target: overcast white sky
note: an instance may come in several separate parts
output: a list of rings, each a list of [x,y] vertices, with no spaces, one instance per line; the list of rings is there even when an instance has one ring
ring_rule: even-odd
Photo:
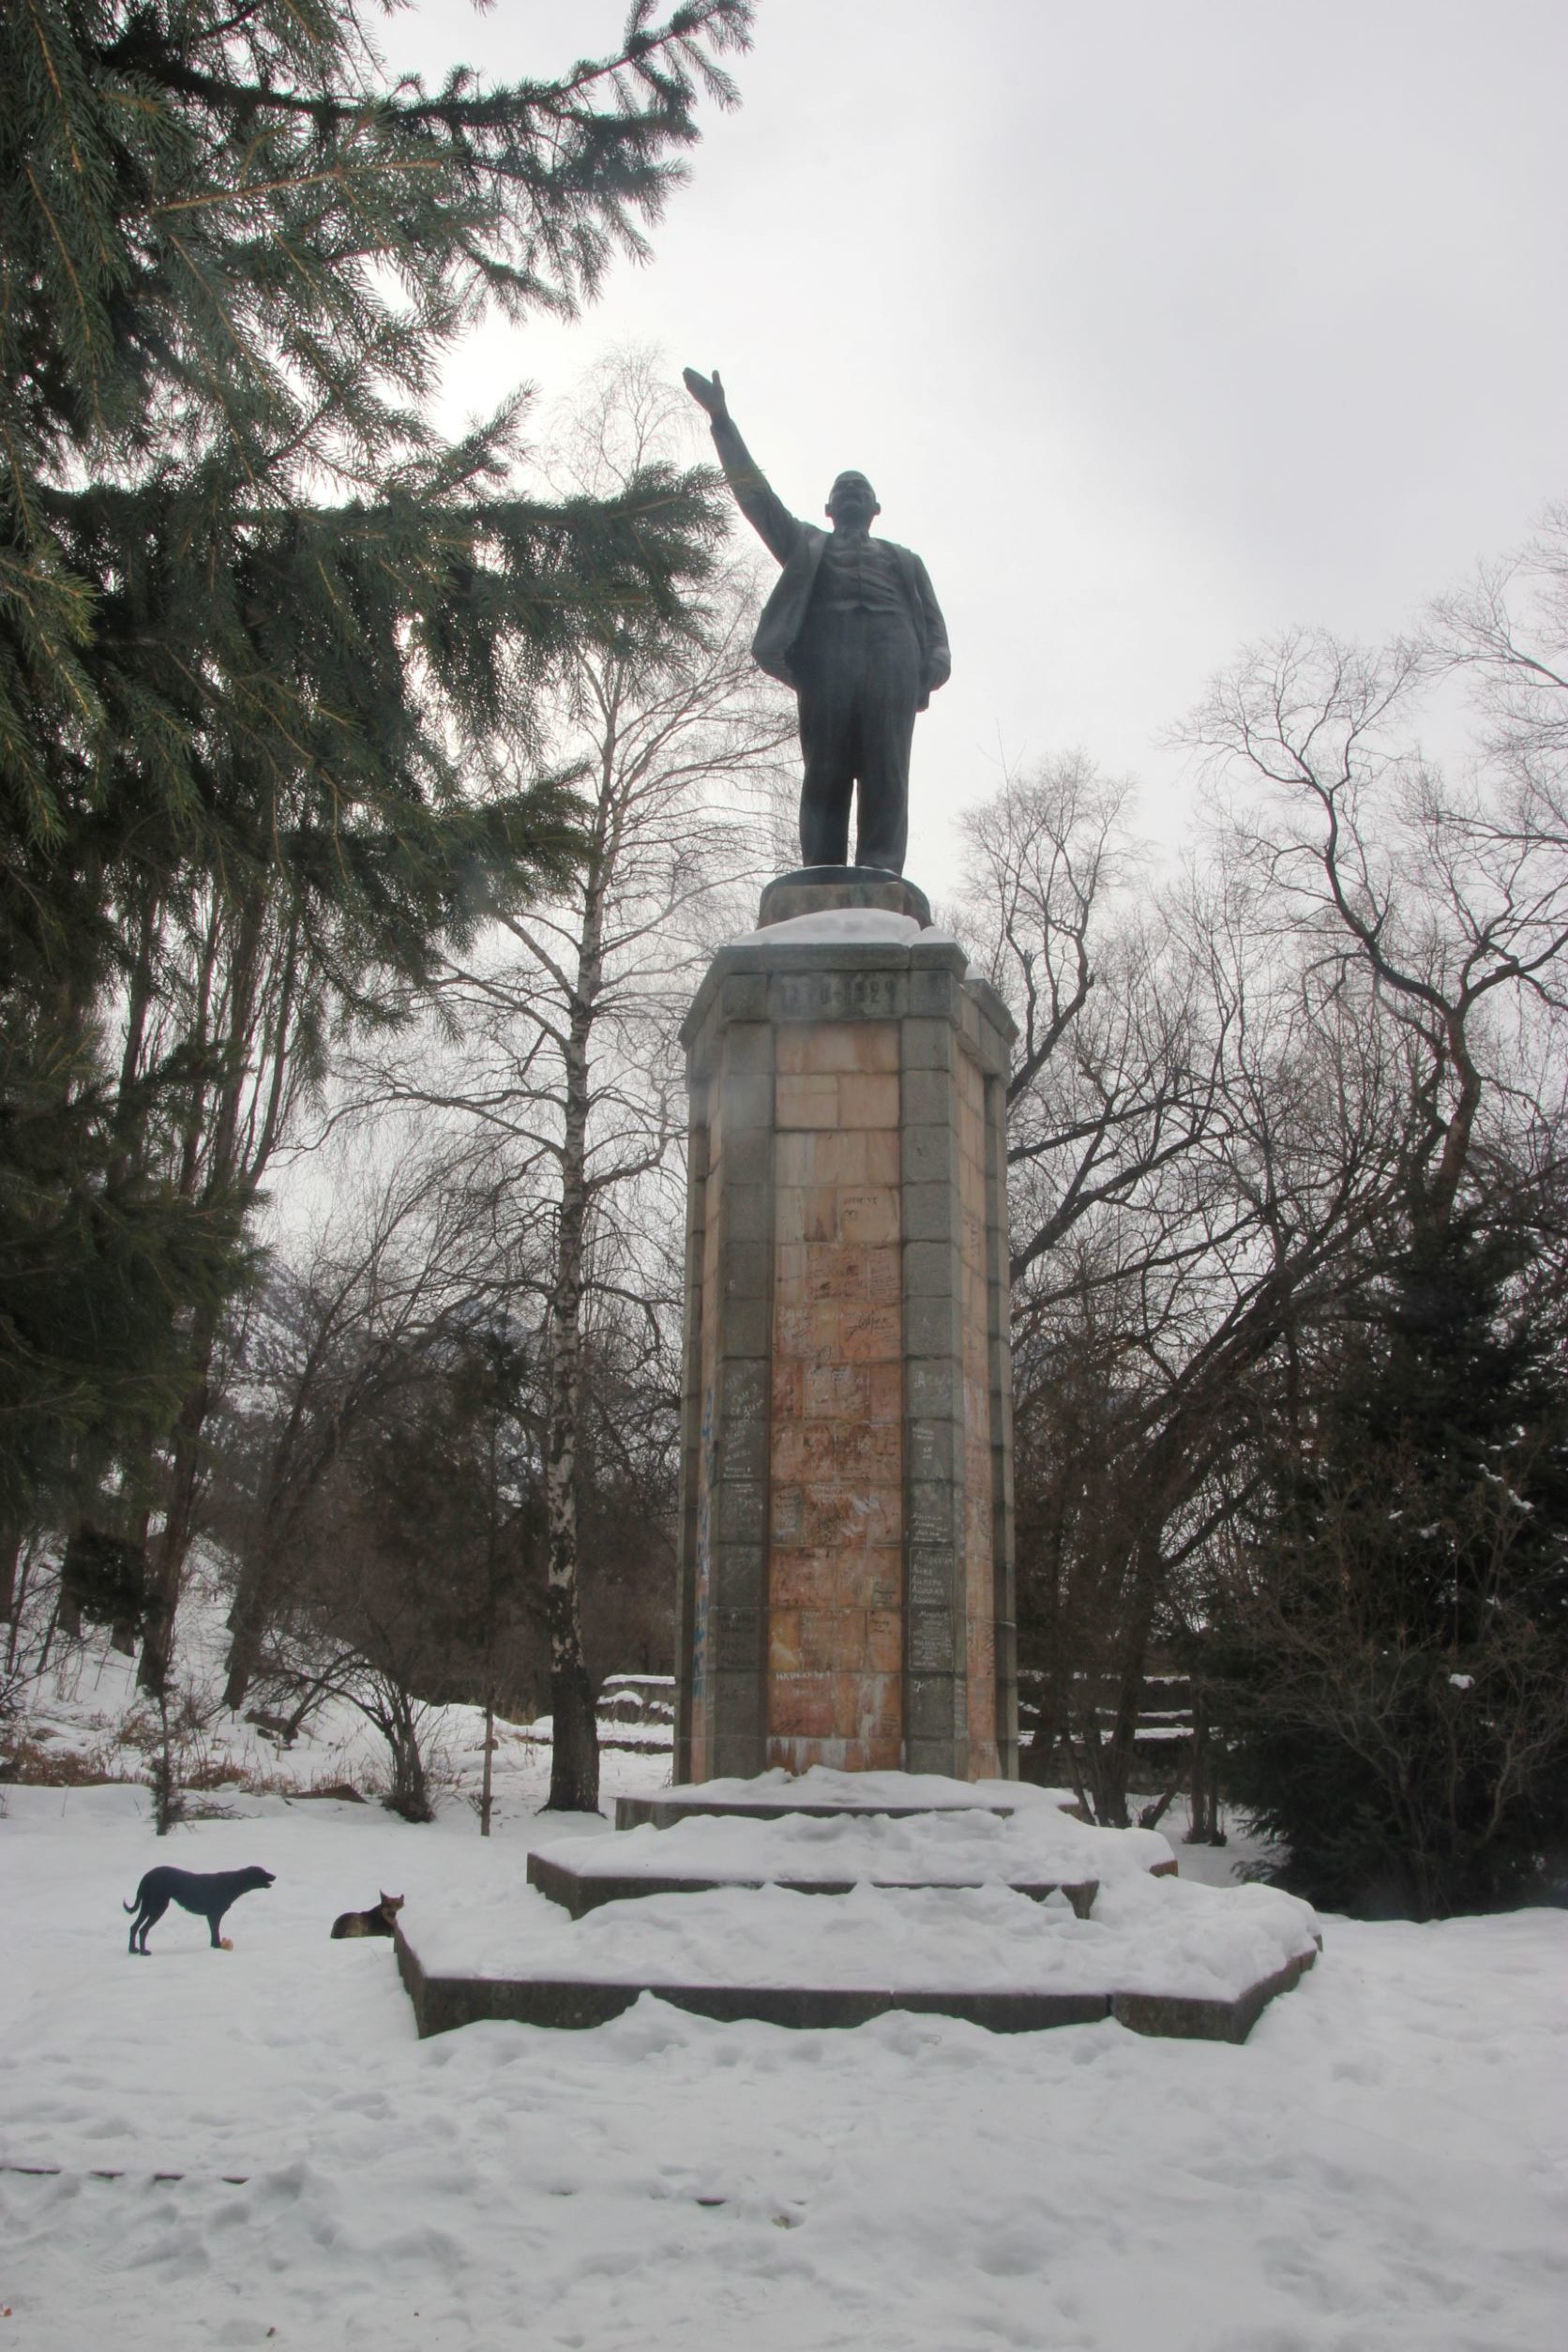
[[[1475,561],[1516,542],[1547,499],[1568,495],[1567,7],[1556,0],[761,0],[755,49],[736,65],[741,109],[715,113],[642,270],[625,264],[579,326],[486,331],[463,355],[453,393],[469,411],[523,379],[556,396],[605,345],[635,340],[724,376],[735,419],[785,501],[816,518],[836,471],[859,464],[878,487],[883,532],[924,555],[950,624],[955,677],[916,729],[911,876],[944,892],[957,843],[948,821],[1013,766],[1075,746],[1143,780],[1145,822],[1168,836],[1182,807],[1174,759],[1158,742],[1240,642],[1303,622],[1371,636],[1397,629]],[[621,0],[426,0],[386,31],[387,62],[433,74],[460,58],[500,75],[542,74],[615,45]]]

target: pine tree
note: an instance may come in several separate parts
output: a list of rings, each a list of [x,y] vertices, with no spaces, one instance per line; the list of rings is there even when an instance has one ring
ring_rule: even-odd
[[[1208,1644],[1215,1706],[1229,1741],[1229,1790],[1284,1847],[1283,1883],[1335,1908],[1429,1917],[1494,1904],[1544,1886],[1561,1871],[1568,1842],[1568,1389],[1549,1334],[1521,1310],[1517,1244],[1460,1222],[1420,1229],[1368,1304],[1365,1326],[1326,1376],[1304,1441],[1274,1475],[1273,1505],[1256,1537],[1247,1589],[1228,1594]]]
[[[430,421],[443,362],[481,311],[571,313],[617,251],[640,252],[695,134],[698,97],[731,98],[716,58],[747,38],[748,0],[685,0],[662,22],[637,0],[619,53],[550,80],[488,88],[460,68],[438,90],[387,75],[357,0],[28,0],[0,17],[0,1530],[115,1475],[136,1503],[155,1448],[178,1425],[176,1476],[189,1488],[218,1311],[244,1270],[246,1222],[282,1098],[339,1016],[374,1017],[386,976],[418,980],[437,942],[561,879],[580,848],[576,814],[558,778],[514,782],[541,695],[581,646],[674,627],[718,525],[700,477],[653,465],[613,498],[553,501],[519,490],[524,397],[451,443]]]

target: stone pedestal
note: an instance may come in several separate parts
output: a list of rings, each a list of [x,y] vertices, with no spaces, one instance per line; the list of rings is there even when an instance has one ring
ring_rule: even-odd
[[[1003,1103],[1012,1020],[955,942],[862,896],[853,878],[808,882],[818,912],[784,918],[776,889],[768,927],[718,952],[684,1028],[691,1101],[675,1773],[677,1783],[827,1766],[983,1777],[1018,1772]]]

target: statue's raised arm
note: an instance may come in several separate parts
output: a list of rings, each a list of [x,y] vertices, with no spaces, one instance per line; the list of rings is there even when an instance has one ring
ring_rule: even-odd
[[[950,673],[945,626],[924,565],[911,550],[869,535],[880,506],[867,475],[852,469],[836,476],[825,509],[830,530],[800,520],[783,505],[757,466],[730,416],[722,379],[685,369],[686,388],[707,415],[719,461],[737,504],[784,569],[762,612],[751,650],[760,667],[797,691],[805,770],[801,807],[802,853],[807,867],[846,864],[850,803],[858,787],[856,864],[901,874],[908,824],[908,769],[914,717]]]
[[[747,449],[730,415],[721,379],[716,369],[707,379],[689,367],[682,371],[687,390],[707,414],[717,455],[731,490],[743,512],[779,563],[786,564],[800,545],[803,527],[778,499]]]

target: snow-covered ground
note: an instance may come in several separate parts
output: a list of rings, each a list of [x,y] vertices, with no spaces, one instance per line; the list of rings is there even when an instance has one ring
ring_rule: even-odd
[[[338,1781],[370,1788],[384,1764],[372,1733],[339,1706],[285,1752],[206,1704],[189,1748],[227,1814],[154,1838],[145,1787],[7,1787],[0,1825],[0,2352],[173,2352],[230,2345],[552,2352],[1554,2352],[1568,2337],[1568,1915],[1549,1911],[1424,1928],[1325,1922],[1322,1963],[1264,2014],[1245,2046],[1143,2040],[1113,2023],[1004,2038],[942,2017],[893,2015],[848,2032],[716,2025],[646,1998],[616,2023],[581,2034],[484,2024],[419,2043],[387,1942],[328,1940],[335,1914],[400,1892],[411,1921],[485,1910],[522,1881],[527,1847],[587,1826],[536,1817],[550,1772],[540,1726],[506,1726],[497,1759],[497,1835],[477,1835],[478,1716],[449,1709],[434,1724],[443,1797],[436,1823],[414,1829],[371,1804],[301,1799]],[[39,1748],[125,1771],[130,1669],[98,1644],[38,1694]],[[172,1909],[131,1962],[122,1905],[145,1869],[164,1861],[207,1871],[260,1862],[279,1876],[228,1914],[233,1953],[211,1952],[203,1922]],[[181,1643],[197,1700],[215,1687],[221,1621],[199,1594]],[[1185,1847],[1178,1812],[1166,1818],[1184,1877],[1224,1885],[1253,1846]],[[653,1793],[670,1778],[667,1754],[607,1752],[602,1792]],[[825,1930],[845,1900],[794,1897]],[[259,1795],[223,1782],[239,1772],[272,1784]]]
[[[329,1942],[331,1917],[388,1891],[428,1909],[509,1873],[548,1827],[520,1812],[487,1845],[460,1801],[420,1830],[369,1806],[234,1797],[235,1815],[153,1838],[144,1789],[10,1789],[0,1831],[0,2164],[60,2170],[0,2175],[0,2344],[26,2352],[255,2344],[647,2352],[965,2352],[994,2344],[1053,2352],[1544,2352],[1563,2343],[1568,2287],[1568,1917],[1547,1911],[1425,1928],[1327,1922],[1323,1963],[1264,2015],[1244,2048],[1140,2040],[1114,2024],[1003,2038],[942,2018],[895,2016],[843,2033],[716,2025],[645,2000],[617,2023],[580,2035],[483,2024],[419,2044],[386,1942]],[[172,1910],[152,1933],[149,1962],[127,1959],[125,1900],[143,1869],[163,1860],[206,1870],[263,1862],[279,1878],[228,1915],[234,1952],[212,1953],[202,1922]]]
[[[222,1801],[236,1787],[294,1796],[347,1787],[374,1797],[387,1783],[386,1745],[364,1714],[346,1698],[332,1696],[314,1710],[288,1746],[252,1717],[265,1707],[234,1713],[219,1705],[228,1643],[226,1590],[220,1562],[198,1546],[178,1617],[175,1685],[171,1706],[179,1774],[197,1801]],[[135,1662],[112,1650],[104,1633],[62,1651],[30,1690],[21,1733],[33,1757],[55,1778],[74,1770],[92,1779],[143,1778],[160,1732],[156,1711],[135,1686]],[[601,1726],[601,1801],[660,1787],[669,1781],[671,1735],[668,1726],[622,1722],[614,1705],[623,1676],[607,1686],[609,1704]],[[455,1705],[427,1708],[422,1740],[434,1796],[477,1802],[483,1770],[484,1715],[478,1708]],[[529,1819],[547,1798],[550,1773],[550,1717],[527,1724],[497,1723],[492,1774],[496,1818]]]

